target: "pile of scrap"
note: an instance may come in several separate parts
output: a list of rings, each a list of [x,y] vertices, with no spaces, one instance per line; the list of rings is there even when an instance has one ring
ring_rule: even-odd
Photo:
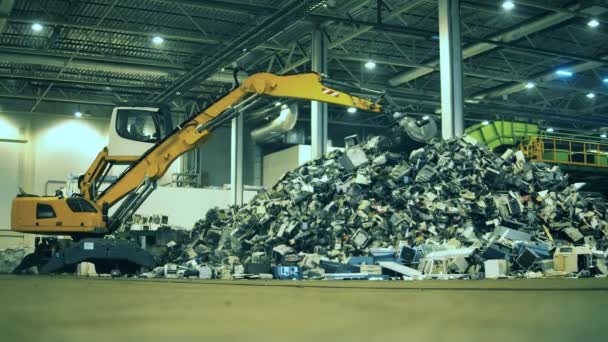
[[[308,163],[284,175],[270,191],[261,194],[244,206],[210,210],[195,226],[187,243],[173,245],[173,263],[147,274],[147,276],[200,276],[206,278],[351,279],[430,279],[574,276],[605,276],[608,244],[607,203],[596,195],[580,192],[583,183],[570,184],[557,166],[526,162],[522,153],[508,150],[502,155],[494,154],[467,137],[458,140],[430,142],[426,147],[402,154],[388,138],[375,137],[362,144],[349,146],[345,151],[335,151],[323,158]]]
[[[29,252],[28,249],[22,248],[9,248],[0,250],[0,274],[12,273],[15,268],[19,265],[24,258]]]

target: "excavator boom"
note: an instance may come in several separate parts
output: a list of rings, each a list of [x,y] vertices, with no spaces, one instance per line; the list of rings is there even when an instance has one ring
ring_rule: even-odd
[[[320,75],[314,73],[285,76],[278,76],[267,73],[257,73],[247,79],[238,87],[217,101],[184,124],[179,126],[176,131],[146,154],[102,194],[97,201],[100,204],[106,203],[111,206],[135,189],[145,178],[157,179],[163,176],[170,165],[180,156],[205,140],[213,128],[220,124],[216,121],[229,109],[233,108],[248,95],[260,95],[319,101],[342,106],[353,107],[364,111],[381,112],[381,107],[370,101],[326,87],[322,84]]]

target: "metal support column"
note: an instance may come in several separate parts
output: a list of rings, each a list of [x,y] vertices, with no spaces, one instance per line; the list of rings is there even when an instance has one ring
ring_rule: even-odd
[[[441,88],[441,115],[442,135],[443,139],[448,139],[462,136],[464,131],[463,114],[463,84],[462,61],[462,50],[460,28],[460,0],[441,0],[438,4],[440,49],[440,66]]]
[[[262,147],[256,144],[254,144],[254,152],[253,150],[254,158],[253,164],[254,170],[253,169],[254,176],[254,185],[259,186],[263,185],[263,152]]]
[[[243,115],[242,113],[233,119],[232,118],[231,139],[231,185],[230,189],[231,193],[231,202],[235,205],[243,205],[243,142],[244,138],[243,125]]]
[[[316,101],[311,101],[311,141],[312,159],[316,159],[321,157],[327,152],[328,108],[327,104]],[[327,66],[328,44],[327,37],[321,28],[317,26],[313,31],[312,36],[312,47],[311,55],[312,71],[327,75]]]

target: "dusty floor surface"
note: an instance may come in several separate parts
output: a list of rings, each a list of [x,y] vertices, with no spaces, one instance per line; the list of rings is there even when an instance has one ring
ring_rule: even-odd
[[[277,282],[251,282],[122,280],[57,277],[0,276],[0,341],[163,341],[186,340],[213,341],[508,341],[608,341],[608,325],[606,315],[608,304],[608,279],[571,280],[567,279],[533,280],[389,282]]]

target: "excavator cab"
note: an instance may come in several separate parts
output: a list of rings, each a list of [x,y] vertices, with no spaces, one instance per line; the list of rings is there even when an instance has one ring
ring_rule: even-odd
[[[161,141],[172,132],[173,128],[171,115],[168,107],[164,106],[125,106],[114,108],[112,114],[109,133],[108,156],[113,157],[130,157],[140,156],[157,143]]]
[[[101,188],[101,183],[113,165],[119,165],[128,166],[135,162],[145,153],[169,135],[173,131],[171,116],[168,107],[160,105],[152,106],[143,105],[114,107],[110,124],[108,147],[103,149],[87,172],[80,180],[81,196],[66,198],[59,196],[48,197],[31,195],[22,192],[12,203],[12,231],[76,236],[82,234],[103,234],[108,233],[108,223],[106,210],[94,201]]]

